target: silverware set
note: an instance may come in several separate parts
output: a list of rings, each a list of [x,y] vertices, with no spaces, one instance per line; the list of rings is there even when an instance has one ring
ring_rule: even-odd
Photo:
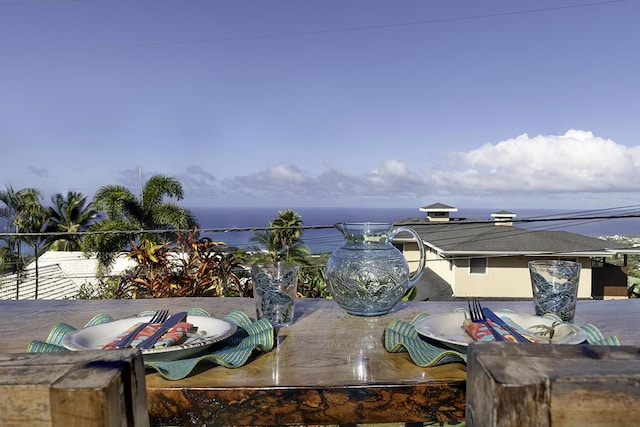
[[[473,323],[480,323],[485,325],[490,331],[494,337],[496,341],[506,341],[504,337],[489,323],[485,315],[482,310],[482,306],[478,300],[474,300],[472,301],[468,301],[468,304],[470,316]]]
[[[506,341],[506,339],[495,329],[491,323],[492,322],[509,332],[518,342],[527,343],[531,343],[531,341],[524,337],[516,330],[508,324],[488,308],[482,306],[480,302],[476,299],[468,302],[469,311],[472,322],[484,324],[489,329],[496,341]]]
[[[518,342],[525,343],[531,343],[531,341],[523,336],[515,329],[492,311],[489,308],[483,307],[482,312],[488,320],[492,322],[510,333]]]
[[[140,323],[136,328],[127,335],[124,339],[114,346],[115,350],[116,349],[128,348],[139,333],[150,324],[164,323],[167,320],[169,312],[168,310],[158,310],[154,315],[149,321]]]
[[[181,312],[173,315],[163,322],[155,333],[138,345],[136,347],[140,349],[148,349],[153,347],[154,345],[167,331],[180,322],[186,319],[187,316],[187,312]]]

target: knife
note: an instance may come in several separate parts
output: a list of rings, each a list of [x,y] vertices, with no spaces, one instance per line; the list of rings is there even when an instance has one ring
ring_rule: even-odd
[[[509,325],[492,311],[489,308],[483,307],[482,310],[485,316],[493,322],[499,326],[510,332],[516,339],[518,341],[522,343],[531,343],[531,341],[524,337],[519,333],[514,328]]]
[[[136,348],[143,349],[148,349],[152,347],[170,328],[174,326],[178,323],[186,319],[188,312],[180,312],[173,315],[163,322],[155,333],[146,339],[136,346]]]

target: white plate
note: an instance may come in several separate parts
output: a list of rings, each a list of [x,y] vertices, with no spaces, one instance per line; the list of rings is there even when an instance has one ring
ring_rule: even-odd
[[[418,321],[415,325],[415,329],[420,335],[445,343],[465,347],[474,340],[464,331],[463,324],[465,317],[465,312],[456,312],[432,315]],[[551,343],[560,344],[578,344],[584,342],[587,337],[585,332],[571,324],[564,323],[556,327]],[[547,318],[523,314],[514,313],[496,312],[499,317],[503,318],[507,317],[524,329],[530,330],[532,333],[540,331],[536,329],[528,329],[535,325],[550,325],[554,322]]]
[[[187,316],[186,321],[197,327],[197,332],[190,334],[184,342],[179,345],[141,350],[145,361],[174,360],[187,357],[229,337],[237,330],[237,325],[228,321],[206,316]],[[74,351],[102,349],[104,345],[110,343],[119,335],[135,324],[141,322],[149,321],[152,316],[146,317],[142,316],[122,319],[81,329],[65,336],[62,341],[62,345],[66,348]]]

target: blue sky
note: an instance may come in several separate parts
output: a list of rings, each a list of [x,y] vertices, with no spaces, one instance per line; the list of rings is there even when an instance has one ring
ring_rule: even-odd
[[[532,208],[601,208],[637,204],[640,187],[640,108],[639,1],[562,0],[520,1],[405,0],[400,1],[198,0],[109,0],[43,1],[0,0],[0,185],[38,188],[46,195],[74,190],[91,196],[102,185],[121,184],[137,190],[140,178],[159,173],[175,176],[184,184],[188,206],[385,206],[416,207],[439,202],[461,207]]]

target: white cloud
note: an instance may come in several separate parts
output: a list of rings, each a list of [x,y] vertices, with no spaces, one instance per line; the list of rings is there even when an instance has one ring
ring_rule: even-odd
[[[273,200],[292,199],[320,205],[343,201],[358,204],[355,198],[368,199],[375,198],[392,200],[404,197],[416,197],[417,192],[422,191],[425,186],[425,181],[416,173],[409,170],[406,165],[397,160],[393,159],[384,162],[377,167],[364,174],[356,174],[329,166],[318,174],[314,175],[293,165],[281,164],[269,167],[254,174],[233,177],[222,181],[222,185],[226,190],[233,189],[236,195],[243,195],[247,196],[256,195],[261,198],[268,198]]]
[[[259,191],[304,191],[306,185],[310,184],[311,177],[294,165],[279,164],[250,175],[238,176],[225,181],[225,184],[240,187],[251,192],[255,190]]]
[[[595,136],[590,131],[570,130],[563,135],[540,135],[532,137],[526,134],[494,144],[486,144],[479,148],[468,152],[451,153],[451,158],[456,161],[450,170],[431,171],[431,182],[438,190],[473,193],[478,192],[540,192],[544,191],[561,192],[591,192],[640,190],[640,182],[637,178],[638,167],[640,163],[640,147],[626,147],[610,140]]]
[[[183,185],[185,196],[189,195],[201,198],[211,197],[218,193],[217,180],[215,176],[200,166],[189,166],[184,174],[182,174],[177,177]]]
[[[548,203],[554,198],[568,204],[582,204],[587,196],[593,199],[614,198],[614,194],[640,192],[640,179],[636,179],[640,166],[640,147],[628,147],[581,130],[569,130],[563,135],[540,135],[532,137],[526,134],[495,143],[489,143],[469,151],[448,153],[450,167],[424,171],[424,175],[411,170],[403,161],[394,158],[383,161],[364,173],[357,173],[328,164],[318,173],[312,173],[291,164],[276,164],[255,173],[227,178],[215,178],[215,170],[207,171],[200,167],[189,167],[188,178],[179,177],[185,185],[186,199],[195,198],[202,200],[233,201],[248,204],[283,203],[320,206],[337,205],[351,206],[366,205],[418,204],[433,201],[486,204],[506,200],[534,203],[533,198],[540,196],[536,205]],[[409,158],[417,153],[403,153]]]
[[[382,191],[387,193],[414,194],[425,190],[425,180],[417,174],[409,170],[405,164],[395,159],[384,161],[381,166],[370,171],[367,177],[367,180],[371,191]]]

